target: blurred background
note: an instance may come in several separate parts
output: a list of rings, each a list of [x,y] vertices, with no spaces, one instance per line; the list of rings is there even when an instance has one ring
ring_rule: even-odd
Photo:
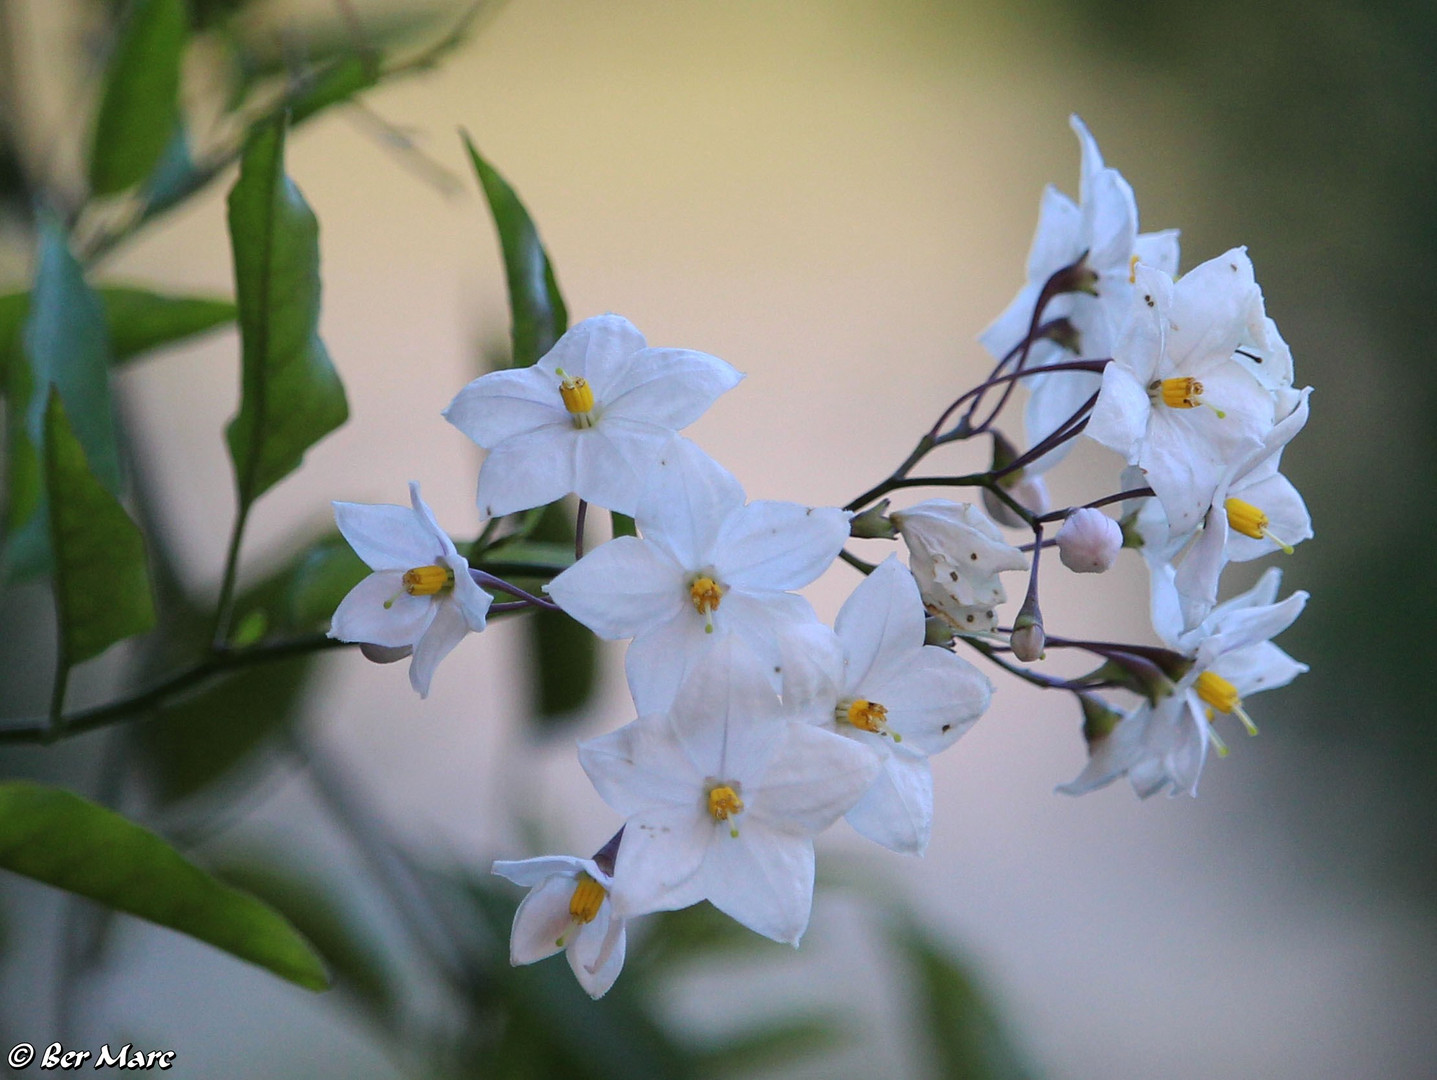
[[[631,719],[619,645],[600,648],[594,692],[585,698],[534,661],[535,627],[513,619],[461,644],[421,703],[403,675],[346,651],[244,680],[171,716],[41,749],[4,749],[5,774],[44,777],[119,806],[260,891],[309,911],[342,985],[317,998],[193,941],[124,917],[108,920],[40,885],[4,880],[0,1034],[12,1041],[164,1045],[185,1077],[444,1075],[424,1049],[445,1046],[445,1067],[472,1075],[658,1075],[689,1069],[662,1056],[673,1041],[718,1075],[939,1076],[1129,1077],[1430,1077],[1437,951],[1432,647],[1433,373],[1423,335],[1433,291],[1437,11],[1420,4],[1322,1],[1139,6],[1100,0],[725,3],[513,0],[483,8],[462,42],[435,64],[324,113],[291,135],[287,167],[321,221],[324,338],[347,385],[351,418],[251,515],[243,575],[255,598],[329,522],[328,501],[400,502],[413,478],[454,536],[474,536],[477,450],[438,415],[456,391],[508,349],[508,313],[499,245],[456,134],[461,126],[523,197],[544,238],[574,320],[612,309],[631,318],[652,342],[719,354],[748,376],[688,432],[759,497],[839,505],[892,471],[943,405],[988,369],[975,338],[1018,289],[1044,184],[1077,194],[1078,148],[1066,120],[1078,112],[1136,191],[1143,229],[1181,227],[1184,269],[1243,243],[1313,399],[1313,420],[1283,462],[1311,507],[1317,538],[1282,560],[1285,587],[1312,591],[1307,614],[1279,643],[1313,671],[1251,706],[1263,732],[1207,766],[1200,799],[1137,801],[1124,783],[1078,800],[1052,794],[1085,760],[1075,707],[996,672],[993,710],[935,766],[933,843],[921,861],[871,848],[841,824],[821,839],[814,919],[798,954],[693,916],[631,941],[627,996],[603,1012],[569,1000],[562,960],[522,983],[498,965],[475,986],[434,977],[447,956],[493,955],[518,890],[484,881],[490,861],[548,850],[591,853],[619,826],[579,769],[573,744]],[[116,384],[142,503],[161,528],[171,595],[203,599],[217,591],[234,500],[221,430],[237,406],[237,339],[231,329],[126,368]],[[0,292],[25,289],[31,269],[25,186],[77,187],[109,5],[68,0],[0,0],[0,173],[10,200],[0,235]],[[208,2],[191,11],[263,59],[441,37],[463,12],[456,3]],[[231,295],[222,178],[94,266],[94,280]],[[1145,576],[1135,555],[1098,581],[1048,576],[1043,603],[1050,634],[1148,641]],[[44,711],[54,635],[44,588],[20,583],[0,592],[0,699],[5,717]],[[1049,478],[1056,505],[1100,495],[1116,461],[1085,447]],[[184,83],[198,141],[217,92],[212,58],[197,48]],[[134,676],[123,647],[93,666],[71,701],[101,701]],[[807,593],[831,619],[858,577],[839,564]],[[448,913],[397,920],[427,874]],[[987,467],[976,447],[932,459],[945,472]],[[790,1016],[815,1018],[766,1042],[750,1034]],[[376,834],[404,865],[373,858]]]

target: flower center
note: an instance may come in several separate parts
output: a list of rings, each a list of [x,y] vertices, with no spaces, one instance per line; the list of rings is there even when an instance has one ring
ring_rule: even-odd
[[[587,428],[593,426],[592,410],[595,402],[592,389],[582,376],[571,376],[562,369],[555,369],[561,380],[559,391],[566,409],[573,417],[574,426],[578,428]]]
[[[719,607],[722,598],[727,589],[713,577],[707,574],[700,574],[692,579],[689,586],[690,601],[697,612],[706,618],[705,632],[713,633],[713,624],[711,613]]]
[[[453,588],[455,582],[454,571],[447,566],[435,565],[429,565],[406,570],[402,580],[404,591],[413,596],[430,596]]]
[[[717,784],[709,789],[707,801],[708,811],[716,821],[727,821],[744,811],[744,803],[735,787],[728,784]],[[737,824],[730,824],[730,836],[736,838],[738,834]]]
[[[1204,385],[1193,377],[1171,377],[1152,382],[1148,387],[1149,397],[1155,402],[1160,401],[1167,407],[1177,409],[1190,409],[1205,405],[1211,406],[1220,418],[1226,416],[1223,411],[1203,400]]]
[[[902,736],[890,728],[887,722],[887,708],[879,703],[860,698],[845,702],[840,701],[835,709],[835,717],[840,721],[845,721],[857,728],[880,735],[888,735],[896,743],[902,741]]]
[[[1253,539],[1270,539],[1275,543],[1287,554],[1293,554],[1293,547],[1273,534],[1269,529],[1270,519],[1261,509],[1240,499],[1230,497],[1225,500],[1224,507],[1230,527],[1234,530]]]
[[[580,924],[587,924],[593,921],[607,895],[606,889],[588,873],[581,872],[577,878],[574,890],[569,903],[569,911],[573,920]]]
[[[1199,675],[1194,685],[1197,695],[1214,710],[1226,714],[1237,714],[1250,735],[1256,735],[1259,731],[1242,706],[1241,698],[1232,682],[1211,671],[1205,671]],[[1219,740],[1219,754],[1226,752]]]

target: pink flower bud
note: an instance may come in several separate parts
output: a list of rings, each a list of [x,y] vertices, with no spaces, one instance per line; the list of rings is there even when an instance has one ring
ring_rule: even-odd
[[[1070,514],[1057,534],[1056,540],[1062,564],[1076,573],[1102,573],[1112,566],[1123,543],[1122,531],[1118,523],[1095,508],[1081,508]]]

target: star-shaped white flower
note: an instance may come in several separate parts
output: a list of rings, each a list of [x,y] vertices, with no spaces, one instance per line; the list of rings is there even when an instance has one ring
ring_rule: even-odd
[[[597,1000],[609,990],[623,966],[626,948],[626,921],[615,914],[611,896],[615,880],[595,860],[563,856],[548,856],[516,861],[495,861],[492,872],[531,890],[516,910],[511,935],[511,964],[518,966],[536,962],[564,950],[571,968],[582,988]]]
[[[1269,641],[1299,617],[1308,596],[1301,590],[1275,603],[1281,573],[1271,567],[1252,589],[1217,606],[1202,624],[1168,644],[1193,659],[1193,667],[1156,706],[1144,701],[1092,748],[1088,764],[1075,779],[1057,790],[1076,795],[1092,791],[1125,774],[1139,796],[1145,798],[1164,790],[1173,795],[1195,794],[1210,742],[1225,754],[1226,750],[1212,723],[1220,715],[1236,715],[1251,734],[1257,731],[1242,702],[1251,694],[1285,685],[1308,668]]]
[[[419,483],[410,482],[411,507],[333,502],[338,528],[358,556],[374,571],[350,591],[333,615],[329,636],[343,641],[368,643],[388,648],[414,648],[409,671],[411,684],[422,697],[427,695],[435,668],[466,634],[483,630],[492,598],[474,583],[467,564],[420,496]]]
[[[814,877],[813,837],[853,806],[877,775],[880,761],[870,749],[805,723],[788,720],[769,682],[766,666],[733,637],[724,640],[692,670],[668,712],[639,718],[614,733],[580,744],[580,761],[603,799],[627,819],[614,873],[625,885],[615,899],[622,916],[682,908],[705,899],[747,927],[774,940],[797,945],[809,919]]]
[[[929,839],[933,810],[932,778],[928,758],[954,743],[988,707],[993,689],[988,679],[968,662],[939,646],[925,645],[923,602],[912,576],[895,555],[890,555],[853,592],[835,619],[833,649],[816,642],[804,642],[806,657],[794,656],[785,664],[784,699],[788,705],[802,708],[804,720],[870,747],[882,760],[882,771],[845,818],[860,834],[897,852],[922,854]]]
[[[739,637],[772,668],[780,664],[783,636],[795,627],[817,621],[809,602],[790,591],[814,581],[832,562],[848,537],[848,513],[832,508],[811,509],[794,503],[762,501],[747,504],[738,480],[691,443],[677,438],[659,461],[652,484],[640,502],[635,519],[642,537],[621,537],[600,546],[549,582],[547,593],[564,610],[604,639],[634,638],[625,659],[630,688],[640,715],[666,709],[691,665],[730,633]]]
[[[1092,293],[1074,292],[1055,298],[1045,310],[1044,320],[1066,317],[1077,333],[1079,358],[1110,357],[1133,289],[1132,258],[1174,274],[1178,264],[1178,231],[1138,234],[1138,210],[1131,187],[1117,170],[1106,166],[1094,138],[1076,115],[1069,122],[1081,145],[1082,159],[1078,204],[1050,185],[1043,193],[1038,224],[1028,258],[1027,281],[1006,310],[979,338],[995,359],[1002,357],[1026,335],[1041,289],[1052,274],[1084,257],[1084,265],[1096,275]],[[1030,393],[1024,422],[1029,447],[1056,431],[1099,387],[1099,378],[1091,373],[1065,372],[1031,377],[1023,381]],[[1027,367],[1036,368],[1075,357],[1054,341],[1036,341],[1029,351]],[[1040,473],[1058,462],[1071,446],[1070,441],[1026,468]]]
[[[946,621],[957,633],[980,633],[996,626],[996,606],[1007,599],[999,573],[1027,568],[1026,556],[1003,539],[1000,530],[974,505],[933,498],[889,515],[910,550],[909,565],[928,611]]]
[[[1250,261],[1243,249],[1234,249],[1195,268],[1175,283],[1161,270],[1138,264],[1130,315],[1102,379],[1102,388],[1085,433],[1139,467],[1157,496],[1175,533],[1192,532],[1208,509],[1218,483],[1231,466],[1258,448],[1276,420],[1274,396],[1232,357],[1244,335],[1256,288]]]
[[[607,314],[585,320],[566,332],[547,354],[531,367],[488,373],[464,387],[444,412],[446,418],[488,452],[480,473],[477,500],[483,517],[492,517],[543,505],[570,493],[611,510],[632,515],[650,471],[673,434],[696,420],[719,395],[735,386],[743,376],[721,359],[693,350],[647,347],[643,335],[622,316]]]

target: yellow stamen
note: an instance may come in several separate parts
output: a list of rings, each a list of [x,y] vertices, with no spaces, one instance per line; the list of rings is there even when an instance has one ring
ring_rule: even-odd
[[[1267,538],[1277,544],[1287,554],[1293,554],[1293,547],[1276,536],[1269,529],[1270,519],[1261,509],[1240,499],[1230,497],[1225,500],[1224,507],[1230,527],[1240,533],[1255,539]]]
[[[690,600],[697,612],[701,615],[708,616],[719,607],[723,594],[728,590],[711,576],[701,575],[692,580],[689,589]],[[712,618],[708,617],[705,628],[708,633],[714,632]]]
[[[443,591],[453,588],[455,580],[453,570],[445,566],[437,565],[430,565],[411,569],[405,572],[402,581],[404,591],[413,596],[431,596]]]
[[[708,794],[708,809],[712,817],[717,821],[727,821],[744,811],[744,803],[734,787],[721,784],[711,788]],[[730,825],[730,836],[737,838],[739,828],[734,824]]]
[[[1214,709],[1225,714],[1237,715],[1250,735],[1257,735],[1258,728],[1242,706],[1241,698],[1233,683],[1211,671],[1199,675],[1194,686],[1200,698]]]
[[[1204,391],[1202,383],[1192,377],[1174,377],[1161,380],[1159,384],[1159,394],[1163,403],[1170,408],[1195,408],[1202,404],[1201,396]]]
[[[1129,280],[1130,284],[1136,284],[1136,268],[1141,258],[1137,255],[1133,255],[1130,259],[1130,267]]]
[[[592,419],[589,415],[594,406],[594,397],[593,392],[586,380],[581,376],[572,376],[560,369],[556,369],[556,373],[561,377],[560,394],[567,411],[574,415],[576,426],[585,427],[592,426]]]
[[[902,736],[889,727],[886,720],[887,712],[886,707],[878,703],[859,698],[845,705],[841,701],[836,710],[837,717],[862,730],[891,737],[895,743],[902,741]]]
[[[581,872],[578,876],[569,906],[570,915],[577,923],[586,924],[594,919],[607,895],[606,889],[589,874]]]

